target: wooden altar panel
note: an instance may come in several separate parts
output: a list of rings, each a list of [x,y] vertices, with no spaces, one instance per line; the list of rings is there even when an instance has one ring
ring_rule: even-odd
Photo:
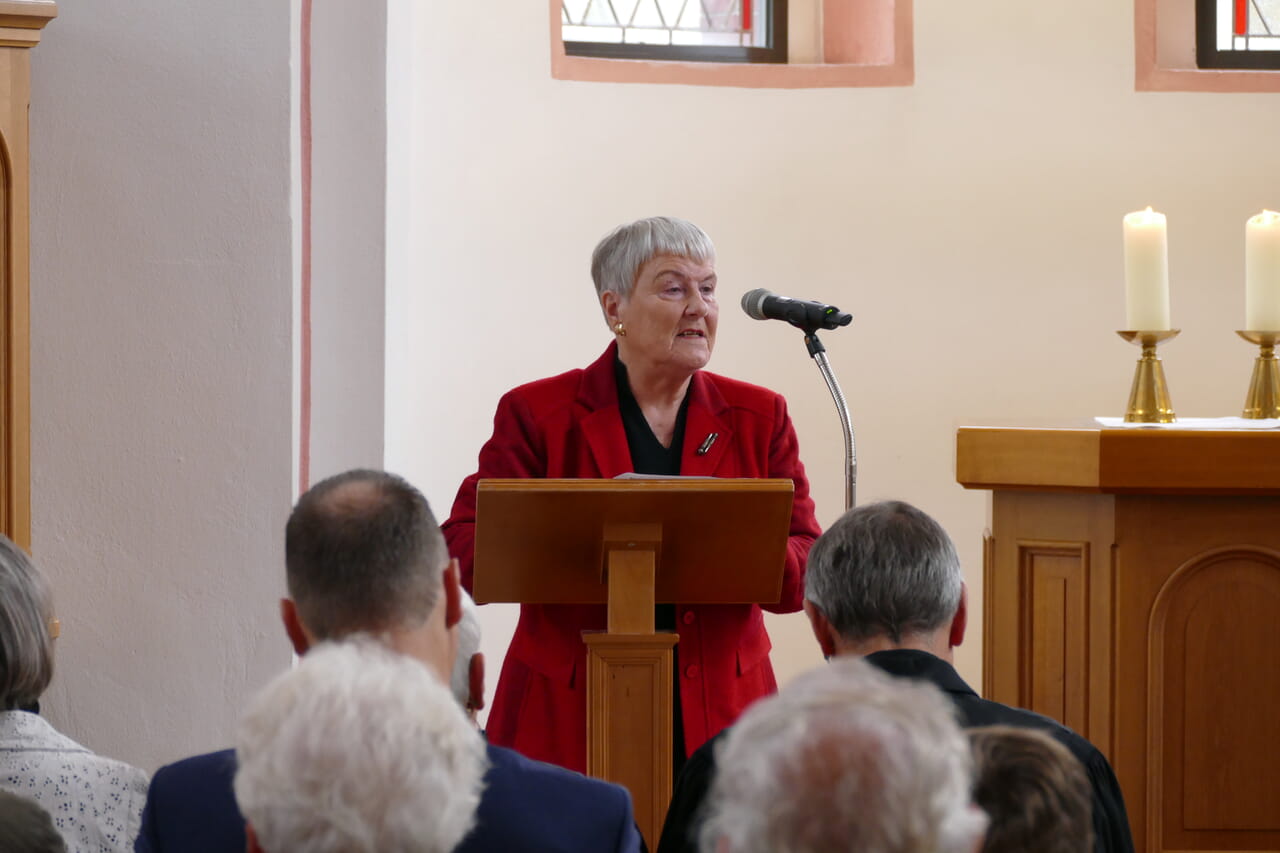
[[[1275,713],[1280,698],[1280,497],[1149,496],[1117,498],[1117,771],[1128,799],[1136,838],[1151,851],[1280,850],[1280,717]]]
[[[1024,624],[1030,628],[1029,653],[1024,657],[1023,690],[1018,705],[1055,718],[1077,731],[1087,731],[1087,610],[1089,559],[1089,542],[1052,542],[1020,540],[1018,544],[1020,584]]]
[[[1103,495],[996,492],[993,499],[993,526],[984,573],[984,695],[994,700],[1044,713],[1069,725],[1108,754],[1112,719],[1102,706],[1111,692],[1112,579],[1111,562],[1113,498]],[[1010,630],[1022,639],[1016,653],[1010,648]]]
[[[1253,708],[1280,708],[1280,650],[1274,618],[1280,611],[1280,555],[1227,548],[1204,555],[1179,568],[1157,596],[1149,647],[1152,669],[1149,695],[1153,794],[1163,812],[1162,826],[1152,828],[1167,846],[1183,849],[1219,849],[1224,843],[1252,841],[1266,848],[1280,833],[1280,785],[1258,783],[1275,776],[1271,753],[1260,745],[1280,743],[1280,714],[1252,712]]]

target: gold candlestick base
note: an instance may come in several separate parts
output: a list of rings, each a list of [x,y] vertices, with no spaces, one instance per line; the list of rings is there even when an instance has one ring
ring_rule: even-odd
[[[1280,337],[1280,331],[1241,331],[1236,333],[1245,340],[1260,347],[1260,354],[1255,360],[1252,376],[1242,415],[1246,419],[1280,418],[1280,366],[1275,355],[1275,346]]]
[[[1156,354],[1158,344],[1177,336],[1179,329],[1165,330],[1129,330],[1116,332],[1125,340],[1142,347],[1142,355],[1137,364],[1124,421],[1132,423],[1170,423],[1176,421],[1161,361]]]

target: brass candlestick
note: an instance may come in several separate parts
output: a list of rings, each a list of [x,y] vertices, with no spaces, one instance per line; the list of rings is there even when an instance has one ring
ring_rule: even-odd
[[[1137,363],[1125,418],[1126,423],[1170,423],[1176,420],[1161,362],[1156,353],[1157,345],[1178,335],[1180,329],[1164,330],[1129,330],[1116,332],[1125,340],[1142,347],[1142,355]]]
[[[1242,415],[1246,419],[1280,418],[1280,368],[1275,355],[1275,346],[1280,337],[1280,331],[1236,331],[1239,336],[1247,341],[1260,347],[1260,354],[1255,360],[1252,376]]]

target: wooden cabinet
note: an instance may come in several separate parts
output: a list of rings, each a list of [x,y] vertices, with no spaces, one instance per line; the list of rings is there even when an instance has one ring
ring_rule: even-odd
[[[1280,431],[1109,430],[1083,425],[1076,428],[963,427],[957,436],[957,479],[968,488],[992,490],[990,529],[984,550],[984,695],[1047,714],[1078,730],[1108,755],[1120,779],[1139,851],[1280,850]]]
[[[29,151],[28,114],[30,98],[30,49],[38,43],[44,25],[57,14],[53,2],[13,2],[0,2],[0,530],[24,548],[30,550],[30,390],[29,357]]]

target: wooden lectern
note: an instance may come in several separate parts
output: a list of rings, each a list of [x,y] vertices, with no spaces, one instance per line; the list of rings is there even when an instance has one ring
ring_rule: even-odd
[[[984,695],[1053,716],[1088,738],[1110,758],[1123,789],[1136,847],[1140,851],[1280,850],[1280,432],[1252,430],[1106,429],[1084,423],[1054,428],[961,427],[957,437],[957,478],[965,487],[992,490],[990,529],[984,548]]]
[[[673,633],[655,633],[655,603],[770,603],[779,600],[792,509],[793,481],[785,479],[617,479],[609,480],[485,479],[478,484],[474,590],[477,601],[540,604],[607,603],[607,632],[583,634],[588,650],[587,699],[587,773],[625,786],[631,791],[637,822],[651,850],[655,848],[671,794]]]

